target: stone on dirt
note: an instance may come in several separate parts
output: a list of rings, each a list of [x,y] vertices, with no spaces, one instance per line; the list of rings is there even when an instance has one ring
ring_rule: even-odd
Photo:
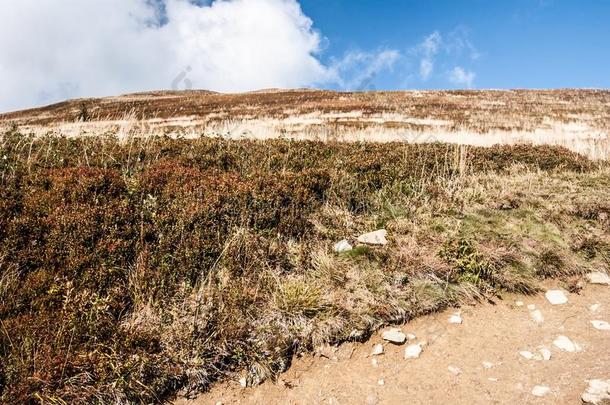
[[[547,386],[542,386],[538,385],[532,388],[532,395],[539,397],[542,397],[546,395],[551,391],[549,387]]]
[[[552,354],[550,350],[546,348],[542,348],[538,350],[540,351],[539,352],[542,357],[543,360],[546,361],[550,360],[552,356]]]
[[[568,300],[564,292],[560,290],[548,290],[545,294],[546,297],[549,302],[553,305],[559,305],[564,304],[568,302]]]
[[[384,348],[382,344],[376,344],[374,347],[372,353],[371,351],[371,355],[380,355],[384,353]]]
[[[610,323],[606,322],[607,321],[596,320],[592,320],[591,323],[595,329],[605,331],[610,331]]]
[[[455,375],[459,375],[462,372],[460,368],[453,366],[448,366],[448,371],[453,374]]]
[[[348,251],[351,251],[353,248],[351,244],[345,239],[343,239],[334,245],[334,250],[336,253],[340,253]]]
[[[392,328],[382,333],[382,338],[387,341],[394,343],[401,344],[405,342],[406,340],[406,336],[400,329],[396,328]]]
[[[580,351],[581,349],[579,345],[571,341],[568,337],[561,335],[560,334],[553,342],[554,346],[555,346],[561,350],[568,352],[573,352]]]
[[[589,385],[586,390],[581,397],[583,403],[588,404],[599,405],[604,404],[610,402],[610,380],[593,379],[589,381]]]
[[[524,358],[528,360],[531,360],[534,356],[534,354],[532,352],[528,351],[520,351],[519,354]]]
[[[387,232],[384,228],[376,231],[367,233],[360,235],[357,239],[359,243],[370,245],[374,245],[383,246],[388,243],[386,239]]]
[[[419,358],[422,351],[422,349],[421,345],[417,344],[414,344],[407,346],[405,350],[405,359],[414,359]]]
[[[485,369],[491,369],[493,367],[493,363],[486,361],[485,360],[482,364]]]
[[[610,276],[604,273],[600,272],[592,272],[587,275],[588,280],[591,284],[595,284],[606,285],[610,286]]]
[[[541,311],[537,309],[533,310],[530,313],[531,318],[537,323],[540,324],[544,322],[544,316],[543,316]]]
[[[456,313],[452,315],[451,315],[449,319],[449,323],[454,324],[461,324],[463,320],[462,321],[461,315],[460,313]]]

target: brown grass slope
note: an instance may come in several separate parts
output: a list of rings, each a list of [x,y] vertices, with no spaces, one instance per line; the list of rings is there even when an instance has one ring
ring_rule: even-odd
[[[159,403],[177,393],[190,394],[206,389],[214,381],[244,371],[251,385],[285,370],[294,354],[322,344],[364,338],[383,324],[405,321],[423,313],[512,291],[533,293],[541,277],[562,277],[574,289],[580,275],[592,269],[609,271],[610,171],[606,163],[594,163],[562,148],[517,146],[469,148],[437,144],[426,145],[299,142],[284,140],[238,141],[204,138],[188,140],[162,137],[118,139],[108,136],[83,138],[33,137],[10,131],[0,137],[0,401],[8,403]],[[388,229],[390,244],[380,248],[361,246],[340,255],[331,251],[334,242],[382,227]]]
[[[73,122],[83,118],[81,113],[86,109],[88,119],[95,121],[120,120],[128,112],[137,120],[166,119],[180,117],[190,117],[196,120],[214,121],[250,119],[260,117],[283,119],[298,115],[318,113],[347,113],[357,111],[366,116],[384,113],[399,113],[414,118],[450,121],[454,128],[467,128],[483,132],[494,130],[532,130],[547,120],[561,123],[580,122],[584,120],[593,127],[605,131],[610,130],[610,91],[573,89],[553,90],[493,90],[362,92],[340,92],[302,89],[295,90],[266,91],[236,94],[224,94],[205,91],[171,91],[140,93],[117,97],[71,100],[36,109],[0,114],[0,123],[24,125],[46,125],[62,122]],[[363,126],[362,122],[353,121],[352,125]],[[418,124],[425,130],[426,124]]]

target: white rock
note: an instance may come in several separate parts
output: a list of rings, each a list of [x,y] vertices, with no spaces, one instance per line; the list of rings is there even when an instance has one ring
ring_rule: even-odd
[[[494,382],[498,382],[498,380],[499,379],[490,377],[489,376],[488,381]]]
[[[378,366],[378,362],[377,359],[373,358],[371,361],[372,366],[376,367]]]
[[[549,387],[545,386],[535,386],[532,390],[532,395],[539,397],[542,397],[546,395],[551,391]]]
[[[449,323],[454,324],[461,324],[463,320],[462,319],[460,313],[456,313],[452,315],[451,315],[449,319]]]
[[[421,353],[422,353],[422,347],[418,344],[414,344],[407,346],[405,350],[405,356],[404,354],[405,359],[414,359],[419,358]]]
[[[532,311],[536,309],[536,306],[533,304],[528,304],[527,306],[528,310]]]
[[[388,244],[386,237],[387,233],[385,229],[381,229],[376,231],[363,234],[358,237],[358,242],[363,244],[374,245],[378,245],[382,246]]]
[[[544,322],[544,316],[543,316],[541,311],[537,309],[530,311],[530,315],[533,320],[537,323],[540,324]]]
[[[385,383],[386,382],[382,379],[381,379],[379,380],[378,381],[378,385],[383,386]]]
[[[552,354],[550,350],[546,348],[542,348],[538,350],[540,351],[539,352],[542,357],[543,360],[546,361],[550,360],[552,356]]]
[[[460,368],[453,366],[448,366],[448,371],[453,374],[455,375],[459,375],[462,372]]]
[[[561,335],[560,334],[553,342],[554,345],[561,350],[569,352],[573,352],[580,351],[581,349],[579,345],[571,341],[568,337]]]
[[[247,381],[246,377],[242,377],[239,379],[239,383],[243,388],[247,387]]]
[[[610,276],[604,273],[600,272],[592,272],[587,275],[588,281],[592,284],[597,284],[606,285],[610,286]]]
[[[564,304],[568,302],[568,300],[565,294],[562,290],[548,290],[545,294],[546,297],[549,302],[553,305],[559,305]]]
[[[382,334],[382,338],[387,341],[389,341],[393,343],[401,344],[405,342],[406,340],[406,336],[400,329],[396,328],[391,329],[383,332]]]
[[[483,367],[486,369],[491,369],[493,367],[493,363],[485,361],[485,362],[482,363]]]
[[[604,331],[610,331],[610,323],[606,322],[607,321],[596,320],[592,320],[591,323],[595,329],[601,330]]]
[[[334,245],[334,250],[336,253],[340,253],[348,251],[350,251],[353,249],[352,245],[346,240],[344,239]]]
[[[379,400],[377,396],[374,394],[369,394],[367,397],[366,401],[366,405],[374,405],[378,404]]]
[[[591,312],[597,312],[599,310],[600,306],[600,304],[596,303],[598,304],[592,304],[589,308]]]
[[[382,344],[376,344],[373,349],[371,353],[371,355],[380,355],[384,353],[384,348]]]
[[[534,354],[532,352],[528,351],[520,351],[519,354],[523,357],[528,360],[531,360],[534,356]]]
[[[524,304],[523,301],[516,301],[515,304],[517,307],[521,307],[525,305]]]
[[[583,403],[596,405],[604,403],[603,400],[610,400],[610,380],[605,380],[595,379],[589,381],[589,385],[586,390],[581,397]]]

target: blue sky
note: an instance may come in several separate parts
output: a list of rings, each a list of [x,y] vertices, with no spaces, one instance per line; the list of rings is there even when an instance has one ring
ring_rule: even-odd
[[[610,0],[193,0],[0,0],[0,112],[48,104],[70,98],[109,96],[141,91],[190,88],[229,92],[238,92],[269,88],[317,87],[341,90],[471,88],[521,88],[610,87]]]
[[[472,86],[478,88],[513,88],[610,87],[610,1],[600,0],[400,0],[371,1],[364,0],[302,0],[301,4],[305,13],[314,21],[314,25],[327,39],[323,61],[357,49],[369,50],[379,48],[396,49],[407,55],[394,66],[393,72],[385,70],[377,75],[373,84],[380,88],[431,88],[464,87],[446,81],[446,72],[457,65],[475,74]],[[417,58],[409,55],[409,51],[433,32],[439,32],[445,40],[451,33],[462,32],[477,51],[477,58],[471,58],[465,50],[461,53],[440,50],[435,59],[437,67],[428,80],[424,81],[415,77],[405,83],[405,79],[417,69]]]

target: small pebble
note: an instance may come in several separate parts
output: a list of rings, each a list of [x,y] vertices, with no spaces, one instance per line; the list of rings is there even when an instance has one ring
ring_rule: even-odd
[[[569,352],[574,352],[579,351],[581,350],[580,346],[571,341],[568,337],[561,335],[560,334],[553,342],[554,345],[561,350]]]
[[[539,351],[541,355],[543,360],[546,361],[550,360],[552,355],[551,351],[545,348],[540,348]]]
[[[605,331],[610,331],[610,323],[609,323],[605,321],[597,320],[592,320],[591,323],[595,329]]]
[[[545,386],[535,386],[532,390],[532,395],[539,397],[542,397],[546,395],[551,391],[549,387]]]
[[[487,369],[491,369],[493,367],[493,363],[485,361],[485,362],[482,363],[484,368]]]
[[[545,294],[545,296],[549,302],[553,305],[559,305],[564,304],[568,302],[568,299],[565,294],[562,290],[548,290]]]
[[[590,283],[595,284],[606,285],[610,286],[610,276],[604,273],[600,272],[593,272],[589,274],[588,273],[587,277]]]
[[[525,305],[524,304],[523,301],[516,301],[515,304],[517,307],[521,307]]]
[[[378,385],[383,386],[385,383],[386,382],[382,379],[381,379],[379,380],[378,381]]]
[[[455,375],[459,375],[462,372],[460,368],[453,366],[448,366],[448,371],[453,374]]]
[[[531,318],[537,323],[540,324],[544,322],[544,316],[543,316],[541,311],[536,309],[537,310],[532,310],[530,313]]]
[[[407,346],[405,350],[405,356],[404,354],[405,359],[414,359],[419,358],[422,351],[422,348],[420,344],[413,344],[408,346]]]
[[[382,338],[387,341],[389,341],[393,343],[401,344],[405,342],[406,340],[406,336],[400,329],[396,328],[392,328],[392,329],[387,330],[382,333]]]
[[[534,356],[534,354],[532,352],[528,351],[520,351],[519,354],[522,357],[528,360],[531,360]]]
[[[449,319],[449,323],[454,324],[462,324],[462,319],[460,313],[454,313]]]
[[[384,348],[382,344],[376,344],[373,349],[371,353],[371,355],[380,355],[384,353]]]

